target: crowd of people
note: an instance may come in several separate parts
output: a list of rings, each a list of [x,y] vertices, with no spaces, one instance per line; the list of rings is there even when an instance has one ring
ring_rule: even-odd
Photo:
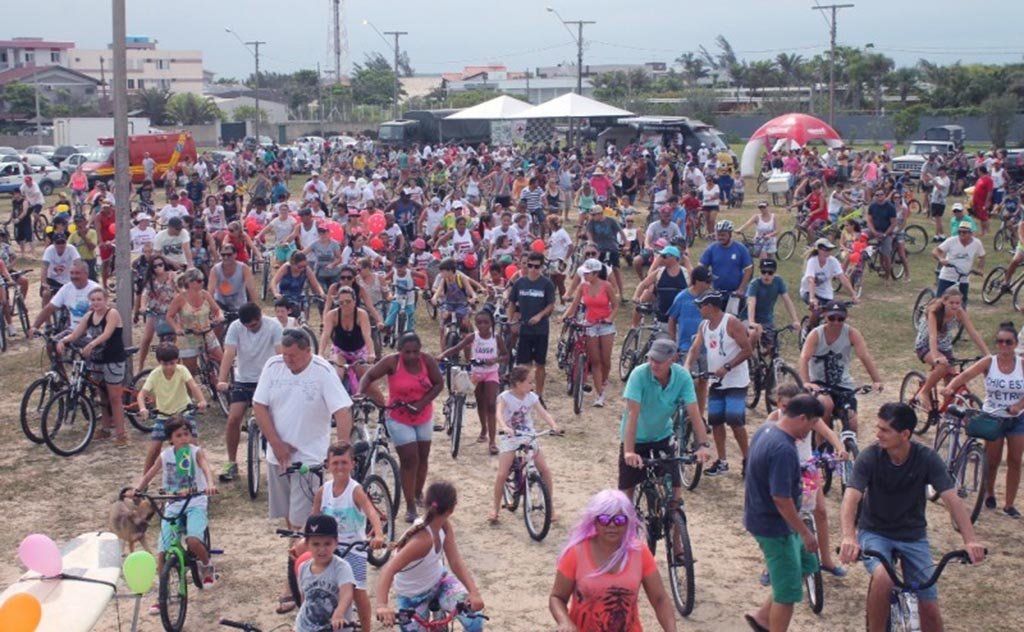
[[[267,443],[269,516],[304,532],[312,558],[297,572],[304,599],[294,626],[302,632],[357,619],[367,631],[374,617],[391,625],[398,608],[426,616],[431,600],[455,610],[465,630],[483,629],[481,592],[460,553],[451,517],[458,503],[455,484],[429,479],[436,399],[445,387],[444,369],[460,357],[467,359],[482,442],[497,459],[492,523],[499,520],[502,487],[514,454],[539,420],[560,431],[545,402],[552,329],[579,320],[584,330],[594,408],[609,404],[617,322],[640,323],[647,305],[660,333],[623,382],[617,490],[600,491],[590,500],[559,557],[549,603],[558,631],[639,630],[638,592],[642,585],[663,630],[676,630],[674,613],[631,498],[647,458],[680,450],[673,419],[680,408],[694,423],[694,452],[711,478],[730,474],[726,427],[736,441],[745,488],[744,524],[764,553],[771,596],[745,619],[753,630],[784,630],[802,593],[803,576],[820,567],[841,578],[862,548],[903,551],[909,575],[920,578],[930,566],[924,504],[926,484],[942,497],[974,562],[985,556],[941,457],[912,438],[919,410],[932,408],[930,388],[952,377],[952,334],[961,323],[984,357],[942,389],[943,398],[974,377],[985,376],[985,412],[1005,420],[1001,439],[988,442],[988,506],[996,508],[995,477],[1005,447],[1008,468],[1003,513],[1013,518],[1024,442],[1024,375],[1013,326],[1000,327],[993,355],[966,311],[970,271],[983,269],[990,213],[1017,209],[1018,194],[997,156],[929,158],[921,179],[936,226],[937,298],[925,309],[913,348],[930,373],[914,404],[884,404],[872,417],[876,441],[857,458],[842,507],[839,562],[830,555],[828,516],[821,496],[813,507],[818,536],[811,535],[798,512],[808,499],[802,474],[819,442],[831,442],[841,460],[848,457],[831,428],[837,408],[849,409],[849,428],[856,434],[859,414],[850,364],[855,354],[879,393],[885,382],[860,331],[850,324],[851,304],[868,300],[853,288],[848,274],[861,234],[879,246],[886,271],[909,216],[907,175],[891,171],[885,156],[845,149],[770,153],[765,164],[791,174],[790,199],[813,232],[844,217],[840,243],[817,237],[806,254],[798,292],[811,315],[796,368],[807,391],[777,392],[779,411],[750,437],[746,396],[752,380],[749,359],[776,340],[779,298],[794,329],[801,321],[776,259],[781,218],[763,201],[737,231],[730,208],[743,206],[744,184],[728,151],[672,145],[589,148],[456,146],[387,147],[363,139],[353,146],[307,145],[302,158],[274,147],[243,149],[218,165],[210,154],[169,168],[149,160],[130,201],[117,202],[104,182],[59,197],[49,212],[38,290],[42,301],[30,334],[52,321],[69,330],[57,347],[79,343],[105,390],[101,437],[128,448],[122,388],[134,365],[121,340],[124,326],[144,327],[136,368],[145,369],[154,338],[157,365],[138,392],[138,415],[156,414],[138,489],[159,477],[169,491],[197,487],[211,493],[237,479],[241,423],[249,407]],[[403,520],[410,525],[379,575],[371,607],[364,550],[336,558],[331,545],[371,538],[371,547],[383,546],[383,528],[353,472],[352,398],[367,398],[380,408],[399,461]],[[0,278],[28,295],[28,278],[10,276],[19,258],[34,254],[32,222],[46,202],[28,179],[12,201],[15,250],[0,232]],[[217,475],[199,444],[195,414],[220,393],[227,398],[226,460]],[[116,213],[131,213],[132,283],[112,284]],[[190,504],[187,541],[201,561],[207,585],[220,581],[202,542],[207,504]],[[869,630],[882,629],[891,582],[870,560]],[[976,180],[969,216],[955,203],[948,239],[942,234],[945,199],[963,189],[968,177]],[[934,590],[918,592],[925,630],[942,626]],[[438,310],[440,353],[426,352],[428,318],[418,304],[428,301]],[[133,294],[132,323],[109,306],[112,291]],[[216,367],[214,393],[198,386],[199,355]],[[315,473],[287,469],[299,463],[324,463],[332,479],[322,485]],[[540,451],[536,463],[552,495],[558,477]],[[192,449],[193,473],[182,477],[174,450]],[[283,615],[298,606],[284,586],[276,610]],[[291,186],[303,164],[313,167],[293,197]],[[630,294],[622,267],[632,268],[639,282]],[[311,306],[320,307],[320,332],[310,325]],[[383,333],[395,340],[393,354],[379,343]],[[4,325],[13,329],[12,306],[6,301]],[[163,206],[158,209],[156,183],[163,182]],[[683,494],[676,471],[672,495]],[[836,286],[853,301],[838,301]]]

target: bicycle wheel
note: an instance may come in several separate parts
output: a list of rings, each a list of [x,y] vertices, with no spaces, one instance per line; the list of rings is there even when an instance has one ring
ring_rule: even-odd
[[[703,464],[695,458],[693,463],[680,463],[680,473],[683,485],[687,490],[692,491],[697,487],[701,478],[703,469]],[[681,423],[678,423],[676,428],[677,434],[677,443],[679,447],[680,453],[687,451],[695,451],[695,437],[693,428],[688,418],[684,418]]]
[[[797,236],[795,232],[791,231],[784,231],[779,237],[777,241],[777,255],[780,260],[789,260],[793,255],[796,249],[797,241]]]
[[[760,400],[761,394],[765,387],[765,371],[757,350],[755,350],[749,361],[749,372],[750,382],[745,395],[745,403],[747,408],[751,410],[755,409]]]
[[[765,195],[768,191],[768,182],[767,178],[760,178],[759,176],[757,183],[756,192],[761,195]]]
[[[124,389],[122,398],[126,418],[131,425],[141,432],[148,434],[152,432],[153,426],[155,422],[152,414],[145,420],[139,419],[138,411],[137,395],[142,388],[152,369],[145,369],[135,375],[132,379],[129,387]]]
[[[818,614],[822,612],[824,605],[824,595],[822,575],[819,561],[819,569],[813,573],[805,576],[804,580],[808,603],[813,613]],[[809,518],[804,521],[814,534],[813,519]]]
[[[925,422],[915,427],[915,434],[924,435],[930,426],[929,411],[924,409],[921,405],[919,401],[915,399],[926,381],[926,376],[920,372],[916,371],[910,371],[904,377],[901,383],[899,394],[899,402],[910,405],[916,411],[923,414],[925,418]]]
[[[985,278],[981,290],[981,297],[984,303],[988,305],[993,305],[1000,299],[1003,294],[1003,285],[1005,281],[1006,268],[1003,266],[995,266]]]
[[[36,239],[41,242],[45,242],[47,236],[46,229],[49,223],[49,219],[41,212],[35,214],[32,221],[33,232]]]
[[[987,461],[984,449],[981,444],[972,442],[957,458],[957,468],[954,475],[957,494],[969,510],[972,524],[976,522],[983,506],[986,490],[985,478]]]
[[[218,378],[216,366],[211,363],[209,368],[211,373],[208,377],[208,386],[214,399],[217,403],[219,409],[225,418],[228,417],[230,405],[229,392],[222,392],[217,387],[217,382]]]
[[[262,272],[261,299],[262,301],[266,301],[268,296],[270,293],[270,285],[271,277],[270,273],[271,265],[269,259],[261,263]]]
[[[1013,306],[1015,311],[1022,311],[1024,308],[1024,296],[1022,288],[1024,288],[1024,283],[1018,283],[1013,295]]]
[[[4,319],[0,319],[0,352],[5,352],[7,349],[7,325]]]
[[[579,415],[582,410],[584,390],[584,386],[586,378],[586,366],[587,360],[585,356],[579,354],[574,361],[575,363],[573,373],[573,409],[575,414]]]
[[[263,437],[258,425],[253,417],[249,417],[247,424],[247,451],[246,455],[247,459],[247,488],[250,499],[254,499],[258,497],[261,481],[261,464],[263,456]]]
[[[927,231],[922,227],[918,225],[910,225],[905,228],[905,240],[904,245],[908,254],[919,254],[925,250],[929,242]]]
[[[634,327],[629,330],[623,341],[620,352],[619,365],[618,370],[620,379],[625,382],[636,364],[639,347],[639,338],[640,330]]]
[[[311,341],[311,347],[313,350],[313,354],[315,355],[319,354],[319,342],[318,338],[314,333],[312,329],[307,325],[302,325],[301,328],[307,335]]]
[[[676,608],[680,614],[685,617],[692,613],[695,603],[695,587],[694,558],[685,515],[679,507],[672,511],[668,529],[665,546],[669,582]]]
[[[948,425],[942,424],[936,434],[933,445],[933,449],[947,466],[951,462],[950,453],[953,446],[952,431]],[[926,485],[926,495],[929,500],[933,502],[938,501],[940,494],[930,485]]]
[[[184,569],[185,562],[182,558],[183,553],[175,546],[166,552],[159,578],[158,599],[161,620],[165,631],[174,632],[180,632],[184,627],[187,611],[188,602],[187,575]]]
[[[854,296],[858,299],[862,298],[863,294],[863,279],[864,281],[863,268],[859,265],[853,267],[850,273],[850,283],[854,290]]]
[[[378,476],[388,484],[389,490],[394,490],[392,494],[392,505],[394,513],[397,515],[401,499],[401,479],[399,466],[395,459],[387,450],[382,447],[378,447],[372,465],[371,473]]]
[[[462,423],[463,425],[465,402],[461,396],[453,398],[453,404],[450,411],[449,427],[450,437],[450,452],[453,459],[457,458],[459,452],[461,441]]]
[[[993,246],[996,251],[1001,252],[1009,246],[1012,246],[1012,234],[1007,227],[1001,227],[995,234],[993,240]]]
[[[661,537],[661,511],[659,498],[654,488],[647,484],[643,484],[635,487],[633,502],[639,518],[646,525],[648,546],[652,554],[656,554],[657,542]]]
[[[386,544],[390,545],[395,540],[395,511],[390,491],[386,482],[375,474],[369,474],[362,483],[364,491],[377,511]],[[387,548],[367,551],[368,560],[374,567],[379,568],[385,564],[390,557],[391,549]],[[369,521],[367,523],[367,535],[371,534]]]
[[[924,311],[928,303],[935,298],[934,290],[931,288],[924,288],[919,293],[915,300],[912,312],[912,325],[915,331],[918,329],[920,320],[923,316]]]
[[[41,423],[42,436],[46,444],[54,453],[64,457],[72,456],[85,450],[91,441],[95,432],[96,420],[95,411],[91,402],[85,394],[74,396],[70,390],[65,388],[53,395],[44,408]]]
[[[843,440],[843,445],[848,457],[847,461],[841,464],[845,471],[845,475],[841,477],[841,490],[844,494],[847,487],[847,482],[852,474],[852,466],[859,454],[859,448],[856,442],[851,436]]]
[[[519,502],[518,477],[522,467],[521,459],[517,456],[514,461],[505,482],[503,490],[503,507],[513,513],[517,510]]]
[[[457,331],[453,330],[449,330],[446,334],[445,339],[445,350],[450,349],[455,346],[460,342],[460,337]]]
[[[287,572],[287,581],[290,593],[297,608],[301,606],[302,602],[302,597],[295,568],[296,566],[295,562],[290,555],[287,558],[288,565]]]
[[[19,322],[22,328],[23,334],[27,337],[30,327],[30,323],[27,308],[23,298],[20,295],[15,298],[15,310],[17,313]]]
[[[550,528],[552,511],[549,491],[538,471],[533,470],[528,472],[524,493],[523,515],[527,532],[534,541],[540,542],[545,538]]]
[[[891,275],[894,280],[897,280],[903,278],[909,266],[902,254],[894,249],[891,268]]]
[[[40,428],[43,411],[53,392],[61,385],[52,374],[48,374],[33,381],[26,390],[22,398],[20,406],[20,418],[21,428],[30,441],[37,444],[43,444],[44,440]]]

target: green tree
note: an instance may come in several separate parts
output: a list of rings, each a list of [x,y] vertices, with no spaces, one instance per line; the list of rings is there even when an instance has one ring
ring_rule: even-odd
[[[355,64],[351,84],[353,101],[358,104],[374,105],[381,106],[392,104],[394,99],[395,75],[390,64],[380,53],[368,54],[363,64]],[[399,83],[399,98],[406,93]]]
[[[996,147],[1005,147],[1013,120],[1020,107],[1020,102],[1016,94],[1005,94],[1000,96],[992,96],[985,100],[982,105],[991,142]]]
[[[804,61],[801,55],[788,53],[780,53],[776,56],[775,63],[778,69],[778,76],[781,86],[785,87],[802,84],[805,79],[804,68]]]
[[[261,123],[265,123],[269,122],[267,112],[262,108],[258,109],[253,105],[240,105],[233,110],[231,117],[235,122],[255,121],[258,113],[259,119]]]
[[[900,99],[900,104],[905,106],[909,96],[917,91],[919,75],[917,69],[910,67],[901,67],[888,74],[886,78],[886,87],[896,93]]]
[[[211,97],[204,97],[191,93],[179,93],[170,97],[167,103],[166,113],[168,118],[181,125],[197,125],[210,123],[220,119],[223,115]]]
[[[153,88],[138,91],[131,97],[131,109],[140,111],[142,115],[148,118],[155,125],[162,125],[172,122],[168,116],[168,105],[171,95],[169,91]]]
[[[891,120],[894,136],[898,144],[902,144],[916,133],[920,126],[920,121],[925,109],[922,105],[914,105],[914,106],[902,108],[892,114]]]
[[[682,74],[685,80],[688,85],[696,85],[699,80],[709,76],[709,72],[706,60],[693,52],[686,52],[677,57],[675,61],[682,66]]]
[[[752,94],[756,94],[759,89],[763,89],[777,84],[777,75],[775,62],[771,60],[759,60],[750,63],[745,73],[746,85],[751,90]]]
[[[34,115],[35,111],[35,89],[30,85],[15,81],[4,87],[0,93],[0,101],[6,102],[8,111],[14,114]],[[39,98],[40,104],[40,111],[44,112],[49,104],[47,100],[41,94]]]

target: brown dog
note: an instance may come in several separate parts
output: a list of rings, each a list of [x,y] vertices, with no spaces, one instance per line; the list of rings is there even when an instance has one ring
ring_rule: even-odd
[[[149,499],[133,498],[127,498],[123,495],[127,488],[119,493],[119,499],[113,504],[110,515],[110,528],[128,548],[128,553],[133,552],[137,543],[145,550],[151,552],[146,540],[146,534],[150,519],[156,513]]]

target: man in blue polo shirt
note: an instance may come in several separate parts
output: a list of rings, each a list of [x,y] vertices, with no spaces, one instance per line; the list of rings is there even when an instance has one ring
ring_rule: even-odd
[[[689,287],[677,294],[668,312],[668,336],[676,341],[680,358],[685,358],[691,346],[694,337],[702,320],[699,307],[695,304],[695,299],[711,287],[711,272],[702,264],[691,271]],[[708,379],[699,377],[696,381],[696,390],[699,409],[702,415],[706,408]],[[691,368],[696,374],[707,373],[706,355],[700,354]]]
[[[621,441],[619,463],[618,487],[630,497],[636,485],[643,480],[643,458],[657,457],[661,453],[673,453],[670,449],[673,432],[673,415],[680,406],[685,406],[689,419],[700,419],[692,378],[684,368],[676,363],[676,345],[671,339],[661,338],[654,341],[647,355],[647,362],[636,367],[629,376],[623,394],[627,407],[622,417],[620,428]],[[704,424],[696,422],[693,426],[699,447],[697,455],[701,462],[706,461],[710,445]],[[681,497],[681,482],[678,468],[671,468],[673,493],[676,498]]]
[[[746,291],[751,278],[753,269],[751,256],[746,246],[733,240],[734,224],[729,220],[722,220],[716,223],[716,234],[717,242],[712,244],[705,250],[700,259],[700,264],[710,268],[713,276],[713,288],[730,296],[724,310],[733,315],[740,316],[743,311]]]

